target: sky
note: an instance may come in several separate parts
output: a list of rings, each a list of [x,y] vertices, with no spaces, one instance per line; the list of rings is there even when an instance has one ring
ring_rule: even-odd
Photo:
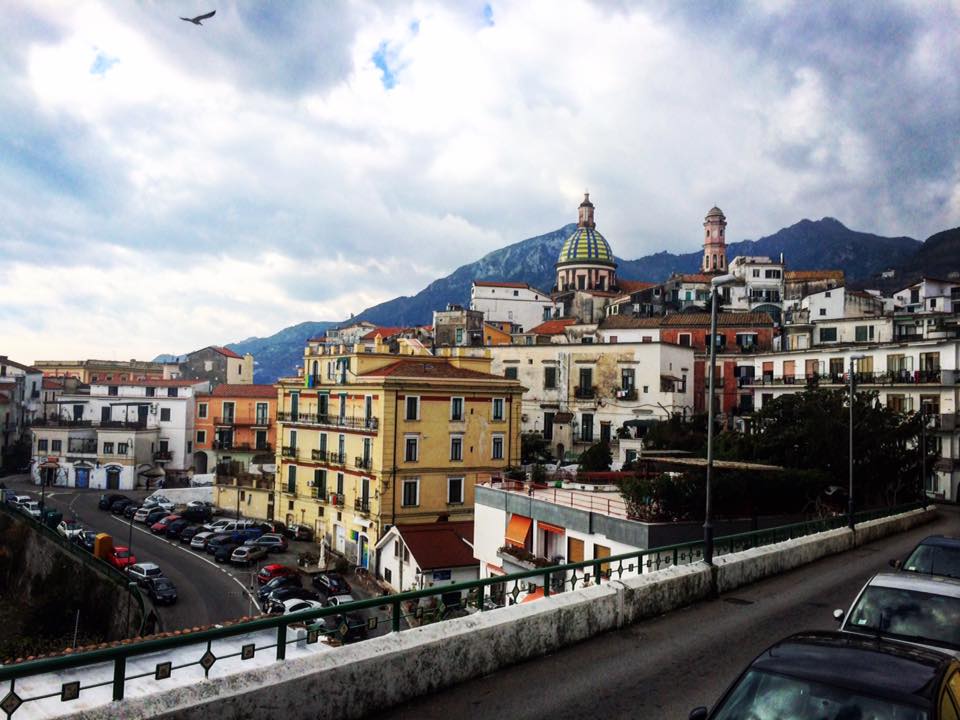
[[[662,250],[685,253],[699,248],[704,214],[715,203],[725,210],[730,240],[761,237],[805,218],[836,217],[855,230],[920,238],[960,223],[960,2],[605,2],[572,0],[359,2],[51,2],[6,2],[0,34],[0,353],[22,362],[56,358],[145,359],[272,333],[305,320],[339,320],[378,302],[409,293],[494,249],[574,222],[583,191],[589,188],[599,227],[619,256],[631,259]],[[217,13],[199,27],[179,19],[213,10]]]

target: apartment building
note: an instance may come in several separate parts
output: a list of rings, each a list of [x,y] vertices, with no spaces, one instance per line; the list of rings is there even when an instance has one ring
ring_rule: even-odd
[[[317,540],[361,567],[371,567],[371,550],[390,527],[400,524],[472,519],[473,489],[477,479],[519,463],[521,385],[516,381],[492,374],[488,351],[449,347],[436,357],[414,343],[403,348],[405,354],[391,354],[379,340],[371,346],[332,346],[309,340],[303,357],[308,376],[279,380],[277,479],[275,495],[268,517],[314,526]]]
[[[634,436],[638,427],[643,427],[692,406],[693,396],[691,383],[694,364],[694,349],[658,342],[637,342],[599,345],[581,343],[501,346],[488,348],[493,358],[492,373],[520,382],[523,387],[520,425],[522,432],[540,432],[556,456],[574,458],[596,442],[603,441],[615,446],[620,436]]]
[[[26,463],[23,441],[27,433],[27,428],[40,411],[43,377],[40,369],[17,362],[4,355],[0,355],[0,469],[16,469]]]
[[[470,309],[482,312],[486,322],[506,322],[519,326],[516,332],[522,332],[552,318],[559,313],[559,308],[548,293],[521,282],[475,281],[471,285]]]
[[[193,463],[194,393],[208,390],[208,384],[187,380],[146,380],[112,384],[93,383],[78,386],[71,392],[62,392],[55,403],[47,404],[45,417],[34,420],[32,428],[32,472],[35,481],[80,488],[129,489],[146,484],[144,473],[158,468],[171,477],[187,474]]]
[[[760,354],[742,360],[743,364],[752,363],[752,373],[741,373],[739,393],[750,396],[751,409],[759,409],[775,398],[790,393],[801,392],[812,386],[844,389],[849,381],[850,358],[854,355],[864,355],[855,365],[858,390],[877,392],[880,403],[906,414],[921,411],[929,416],[928,423],[942,457],[930,471],[926,487],[931,494],[953,501],[957,500],[960,481],[960,424],[958,420],[960,383],[960,343],[956,340],[922,340],[909,343],[869,343]]]
[[[242,356],[229,348],[217,346],[208,346],[178,358],[176,377],[198,381],[208,381],[213,389],[220,384],[241,385],[253,384],[254,362],[253,354],[247,353]]]
[[[88,359],[86,360],[40,360],[33,364],[43,372],[45,377],[74,378],[85,384],[100,382],[117,383],[131,381],[169,379],[176,376],[176,363],[161,363],[135,360],[123,361]]]

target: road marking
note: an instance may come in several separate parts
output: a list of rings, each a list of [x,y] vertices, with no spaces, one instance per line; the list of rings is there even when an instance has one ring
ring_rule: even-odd
[[[201,561],[211,565],[230,577],[235,582],[241,587],[255,607],[259,607],[257,600],[244,584],[241,581],[215,562],[208,559],[183,547],[179,543],[175,543],[165,538],[161,538],[147,530],[133,525],[125,520],[111,514],[110,517],[119,522],[125,526],[129,526],[138,531],[168,544],[196,558]]]

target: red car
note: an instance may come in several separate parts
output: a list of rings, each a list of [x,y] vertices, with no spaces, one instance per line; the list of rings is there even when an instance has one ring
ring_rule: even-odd
[[[281,564],[267,564],[257,574],[257,581],[259,585],[263,585],[271,580],[278,577],[287,576],[293,576],[298,574],[297,570]]]
[[[113,566],[122,571],[137,562],[136,557],[130,551],[128,547],[124,546],[115,546],[112,551],[108,560]]]
[[[165,533],[170,524],[182,518],[174,513],[163,518],[151,526],[151,532],[155,534],[160,534]]]

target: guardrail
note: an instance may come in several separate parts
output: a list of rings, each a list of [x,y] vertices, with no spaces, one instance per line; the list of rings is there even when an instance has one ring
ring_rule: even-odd
[[[0,682],[9,682],[9,691],[0,703],[9,718],[23,704],[59,696],[62,703],[78,698],[82,691],[110,685],[114,701],[123,699],[127,682],[152,676],[158,683],[171,677],[174,671],[200,666],[206,678],[216,661],[239,657],[241,661],[250,660],[263,651],[274,651],[277,662],[285,659],[288,647],[293,643],[316,644],[322,636],[348,641],[352,635],[389,623],[391,632],[402,631],[404,623],[412,627],[519,602],[521,595],[541,594],[545,596],[624,577],[700,561],[704,553],[701,540],[572,563],[540,567],[522,572],[357,601],[343,605],[273,617],[263,617],[176,636],[145,639],[136,643],[0,666]],[[715,555],[726,554],[846,526],[845,514],[758,531],[715,538]],[[22,698],[16,694],[16,680],[43,674],[113,663],[111,679],[85,684],[75,678],[62,683],[60,690]],[[167,658],[146,671],[127,674],[127,662],[163,650],[180,650],[195,645],[199,656],[188,662],[179,654],[176,665]],[[259,633],[268,630],[262,645],[250,637],[238,648],[216,656],[211,646],[214,641]],[[858,513],[855,520],[863,522],[920,508],[926,504],[919,502]],[[387,607],[387,612],[358,622],[355,612]],[[289,630],[292,625],[301,626],[292,636]]]

